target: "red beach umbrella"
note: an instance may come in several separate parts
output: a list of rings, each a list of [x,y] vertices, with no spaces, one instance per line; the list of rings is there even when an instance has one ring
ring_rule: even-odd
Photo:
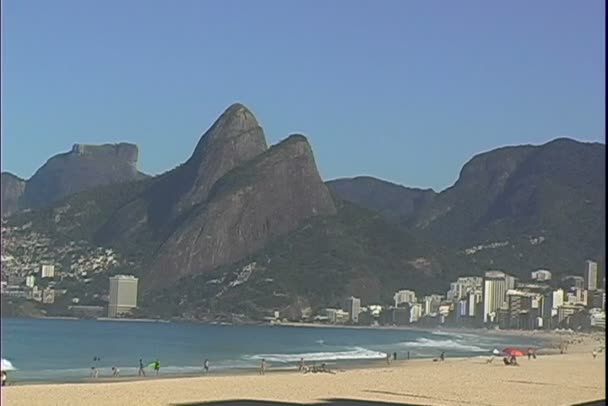
[[[508,354],[506,355],[518,357],[519,356],[524,356],[524,352],[518,349],[509,347],[510,348],[507,348],[503,349],[503,353]]]

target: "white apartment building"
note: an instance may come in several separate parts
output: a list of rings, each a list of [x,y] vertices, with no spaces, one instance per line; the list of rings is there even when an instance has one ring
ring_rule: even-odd
[[[501,271],[490,271],[485,273],[483,295],[484,295],[483,304],[484,311],[483,318],[484,323],[494,320],[494,316],[497,310],[509,307],[508,306],[507,299],[507,291],[515,288],[515,279]]]
[[[45,264],[41,266],[41,278],[54,278],[55,270],[55,269],[54,265],[46,264]]]
[[[108,317],[118,317],[119,315],[128,313],[137,307],[138,278],[130,275],[117,275],[109,278],[110,285],[109,294]]]
[[[398,307],[400,303],[405,303],[412,304],[416,303],[416,295],[414,291],[408,290],[399,290],[399,291],[395,293],[394,298],[395,303],[395,307]]]

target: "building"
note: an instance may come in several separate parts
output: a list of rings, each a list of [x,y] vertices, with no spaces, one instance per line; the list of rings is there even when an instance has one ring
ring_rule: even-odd
[[[584,309],[580,306],[576,305],[564,304],[558,308],[558,324],[564,327],[569,327],[570,323],[569,324],[569,319],[574,315]]]
[[[433,295],[425,296],[423,299],[424,306],[424,310],[423,315],[433,315],[438,313],[439,307],[443,298],[443,296],[435,294],[431,294]]]
[[[605,312],[598,309],[595,309],[590,312],[590,324],[592,328],[596,328],[605,329],[606,325],[605,318]]]
[[[533,271],[531,274],[531,278],[532,280],[541,281],[547,281],[551,280],[551,272],[547,270],[539,269],[540,270]]]
[[[415,303],[410,306],[410,323],[414,323],[418,321],[422,317],[423,311],[422,304],[418,303]]]
[[[361,311],[360,300],[359,298],[353,297],[352,296],[345,300],[345,308],[349,315],[349,321],[356,324],[359,320],[359,315]]]
[[[595,291],[590,293],[590,298],[588,298],[588,304],[590,308],[594,308],[598,309],[605,310],[605,300],[606,294],[604,290],[597,290]]]
[[[514,288],[515,284],[515,279],[501,271],[490,271],[485,274],[484,280],[483,299],[483,322],[486,323],[495,321],[496,312],[500,309],[504,309],[508,308],[507,297],[507,291]]]
[[[324,315],[326,316],[329,323],[336,324],[341,324],[347,322],[349,319],[349,313],[341,309],[329,308],[324,309]]]
[[[400,304],[406,303],[411,304],[416,303],[416,295],[414,291],[408,290],[401,290],[397,292],[394,294],[395,307],[399,307]]]
[[[41,267],[41,278],[54,278],[55,272],[55,266],[53,265],[47,264],[43,264]]]
[[[123,314],[130,313],[133,309],[137,307],[138,278],[128,275],[117,275],[109,278],[110,284],[109,294],[108,317],[117,317]]]
[[[562,283],[562,288],[568,290],[572,288],[579,288],[583,289],[585,286],[585,278],[584,278],[580,276],[570,275],[566,275],[568,276],[563,277],[561,281]]]
[[[590,260],[586,260],[585,263],[585,272],[584,276],[585,282],[585,288],[590,291],[595,291],[598,287],[598,263]]]
[[[35,286],[35,276],[33,275],[28,275],[25,282],[27,287],[32,288]]]
[[[402,306],[393,308],[390,311],[391,316],[390,321],[391,319],[391,324],[399,326],[409,325],[411,318],[411,307],[408,302],[403,302]]]
[[[42,303],[47,304],[53,304],[55,300],[55,289],[45,288],[42,292]]]
[[[448,300],[452,300],[456,301],[463,298],[472,291],[481,291],[483,284],[483,277],[478,277],[471,276],[469,277],[459,277],[456,282],[450,283],[450,290],[448,291],[446,296]]]

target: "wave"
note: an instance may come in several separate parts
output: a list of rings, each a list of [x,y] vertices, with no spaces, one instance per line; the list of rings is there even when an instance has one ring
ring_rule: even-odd
[[[419,338],[414,341],[406,342],[399,343],[399,345],[404,347],[421,348],[436,348],[442,350],[451,350],[463,352],[486,352],[490,350],[474,345],[466,344],[462,343],[452,340],[434,340],[426,338]]]
[[[264,359],[270,362],[286,363],[293,362],[298,362],[302,357],[306,361],[325,361],[348,360],[371,359],[385,359],[386,353],[375,351],[360,347],[353,347],[347,351],[329,352],[296,353],[282,354],[258,354],[245,356],[244,359],[253,360],[259,360]]]

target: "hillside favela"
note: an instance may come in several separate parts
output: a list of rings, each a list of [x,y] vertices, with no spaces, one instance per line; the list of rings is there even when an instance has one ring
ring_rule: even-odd
[[[300,2],[128,1],[123,4],[33,1],[35,8],[14,0],[4,2],[1,209],[1,402],[10,405],[387,405],[605,405],[606,262],[604,85],[605,75],[605,4],[557,2],[489,4],[472,0],[460,4],[393,1],[315,4]]]

